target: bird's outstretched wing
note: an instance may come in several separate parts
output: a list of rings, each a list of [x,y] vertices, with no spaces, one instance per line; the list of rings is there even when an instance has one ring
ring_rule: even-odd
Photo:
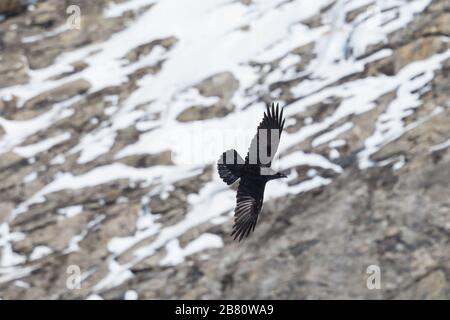
[[[277,150],[285,121],[283,118],[283,108],[280,113],[279,105],[272,103],[270,107],[268,105],[263,119],[257,129],[257,133],[252,139],[249,150],[245,159],[245,164],[257,164],[257,165],[270,167],[272,161]]]
[[[254,231],[258,218],[258,216],[262,208],[263,199],[264,193],[265,183],[257,180],[256,181],[248,178],[242,178],[237,193],[237,202],[235,210],[234,221],[235,221],[231,235],[236,240],[240,241]]]

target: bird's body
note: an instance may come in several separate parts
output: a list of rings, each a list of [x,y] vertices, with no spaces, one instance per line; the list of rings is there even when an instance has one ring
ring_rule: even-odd
[[[244,161],[236,151],[232,149],[223,153],[218,162],[218,171],[220,176],[224,182],[230,185],[240,179],[237,195],[237,202],[235,210],[235,223],[233,229],[232,236],[240,241],[249,235],[254,229],[257,223],[258,217],[263,205],[264,191],[267,182],[271,180],[281,178],[286,176],[271,169],[270,166],[279,143],[279,139],[284,126],[283,111],[279,112],[279,108],[272,104],[271,108],[268,107],[263,119],[257,129],[257,133],[252,140],[249,151]]]

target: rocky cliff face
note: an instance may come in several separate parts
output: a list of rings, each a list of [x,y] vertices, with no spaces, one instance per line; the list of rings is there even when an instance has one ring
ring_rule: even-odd
[[[192,1],[63,1],[51,0],[26,2],[6,1],[0,8],[0,297],[4,299],[165,298],[316,298],[433,299],[450,297],[450,49],[450,4],[445,0],[385,1]],[[268,102],[275,100],[286,106],[287,128],[281,139],[279,168],[289,174],[288,180],[269,182],[263,212],[254,234],[243,243],[233,242],[229,236],[236,193],[218,179],[214,162],[222,151],[236,143],[219,143],[234,132],[254,131]],[[375,264],[381,272],[381,289],[368,290],[366,269]],[[65,11],[74,3],[80,10],[80,20],[76,11]],[[249,136],[237,150],[244,155]],[[81,283],[78,288],[75,276],[79,270]]]

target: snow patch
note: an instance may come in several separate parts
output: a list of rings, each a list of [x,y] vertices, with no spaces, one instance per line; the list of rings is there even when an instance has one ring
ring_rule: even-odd
[[[178,264],[184,261],[187,256],[191,255],[204,250],[214,248],[219,248],[223,247],[223,242],[222,238],[216,235],[208,233],[204,233],[196,239],[190,242],[185,248],[181,248],[179,245],[178,239],[173,239],[167,243],[166,248],[167,253],[166,257],[161,260],[160,264],[167,266],[173,266]]]

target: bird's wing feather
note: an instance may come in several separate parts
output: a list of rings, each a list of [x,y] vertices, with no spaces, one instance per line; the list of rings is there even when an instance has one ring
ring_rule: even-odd
[[[260,181],[253,181],[243,178],[240,183],[237,194],[237,201],[234,219],[235,221],[231,235],[232,236],[240,241],[254,231],[262,205],[263,200],[265,183]]]
[[[285,121],[283,118],[283,108],[280,112],[279,105],[272,103],[270,107],[268,106],[263,118],[257,129],[257,133],[252,139],[249,150],[245,159],[245,164],[255,164],[270,167],[272,161],[277,150]],[[259,148],[263,148],[261,153],[259,152]]]

